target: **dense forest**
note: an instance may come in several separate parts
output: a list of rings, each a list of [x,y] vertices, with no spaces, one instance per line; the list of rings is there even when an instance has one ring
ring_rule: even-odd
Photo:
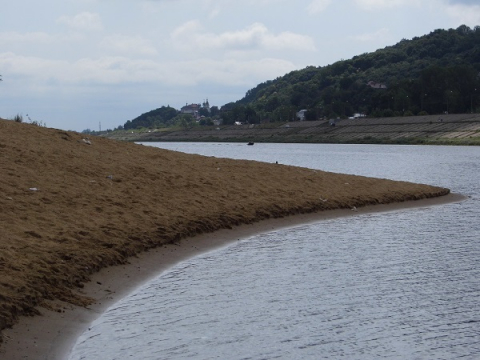
[[[178,115],[178,111],[176,109],[169,106],[162,106],[162,107],[148,112],[143,114],[132,120],[127,121],[124,125],[124,130],[139,128],[157,128],[174,124],[175,123],[171,121]]]
[[[298,111],[305,108],[305,120],[315,120],[319,118],[349,117],[357,113],[373,117],[384,117],[425,114],[480,112],[480,25],[472,29],[463,25],[456,29],[444,30],[436,30],[427,35],[409,40],[402,40],[396,45],[361,55],[323,67],[311,66],[301,70],[291,72],[274,80],[265,82],[248,91],[242,100],[222,106],[224,123],[242,122],[255,123],[266,121],[296,121]]]
[[[367,53],[323,67],[310,66],[301,70],[293,71],[279,78],[262,83],[247,92],[245,97],[236,102],[227,104],[213,112],[204,111],[200,125],[212,125],[211,118],[221,119],[224,124],[297,121],[299,110],[304,110],[305,120],[316,120],[322,118],[342,118],[360,114],[371,117],[407,116],[423,114],[458,113],[480,112],[480,25],[472,29],[463,25],[456,29],[436,30],[427,35],[409,40],[404,39],[397,44],[371,53]],[[192,116],[183,114],[169,106],[162,106],[125,123],[125,129],[177,126],[189,127],[197,123]]]
[[[123,127],[124,130],[147,128],[162,128],[176,126],[187,128],[194,126],[197,122],[201,125],[213,125],[212,118],[219,119],[220,112],[217,106],[213,106],[210,108],[200,107],[197,114],[194,116],[190,114],[185,114],[169,106],[164,106],[144,113],[132,120],[128,120]],[[118,128],[122,129],[122,125]]]

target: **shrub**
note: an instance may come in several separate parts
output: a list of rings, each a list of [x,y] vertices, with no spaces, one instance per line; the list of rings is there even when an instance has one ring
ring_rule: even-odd
[[[31,121],[31,124],[36,126],[45,127],[46,127],[46,123],[42,122],[44,121],[38,121],[35,120]]]

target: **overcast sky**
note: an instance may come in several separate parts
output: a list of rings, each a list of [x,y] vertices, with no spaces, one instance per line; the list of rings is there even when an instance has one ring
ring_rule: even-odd
[[[2,2],[0,13],[0,74],[3,80],[0,84],[0,117],[11,118],[17,114],[45,123],[50,127],[80,131],[87,128],[95,130],[117,127],[145,112],[167,104],[178,109],[187,103],[200,103],[208,98],[210,104],[220,106],[243,97],[247,91],[260,83],[310,65],[323,66],[395,44],[401,40],[424,35],[436,29],[456,28],[463,24],[472,27],[480,25],[480,4],[477,0],[157,0],[17,0]]]

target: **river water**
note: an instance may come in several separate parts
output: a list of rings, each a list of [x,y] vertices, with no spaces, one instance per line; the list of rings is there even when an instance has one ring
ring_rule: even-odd
[[[158,143],[149,145],[202,155],[276,162],[336,172],[440,185],[467,196],[467,200],[458,203],[341,218],[260,234],[178,264],[117,303],[92,324],[91,328],[78,339],[69,360],[91,359],[340,359],[480,359],[480,147],[334,145],[308,144],[268,144]]]

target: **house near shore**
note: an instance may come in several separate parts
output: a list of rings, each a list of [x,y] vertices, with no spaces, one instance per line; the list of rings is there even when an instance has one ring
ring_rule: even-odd
[[[200,118],[200,109],[206,109],[210,114],[210,105],[208,99],[201,104],[196,104],[194,103],[190,104],[186,103],[186,105],[181,108],[180,112],[183,114],[187,114],[192,115],[195,119],[199,120]]]
[[[298,111],[296,114],[297,119],[300,121],[304,121],[305,119],[305,113],[308,111],[305,109],[301,109],[303,110]]]
[[[354,115],[348,118],[351,119],[356,119],[365,117],[367,116],[363,113],[354,113]]]
[[[200,111],[201,105],[199,104],[187,104],[181,108],[180,112],[183,114],[189,114],[195,117],[199,116],[198,115],[199,109]]]

